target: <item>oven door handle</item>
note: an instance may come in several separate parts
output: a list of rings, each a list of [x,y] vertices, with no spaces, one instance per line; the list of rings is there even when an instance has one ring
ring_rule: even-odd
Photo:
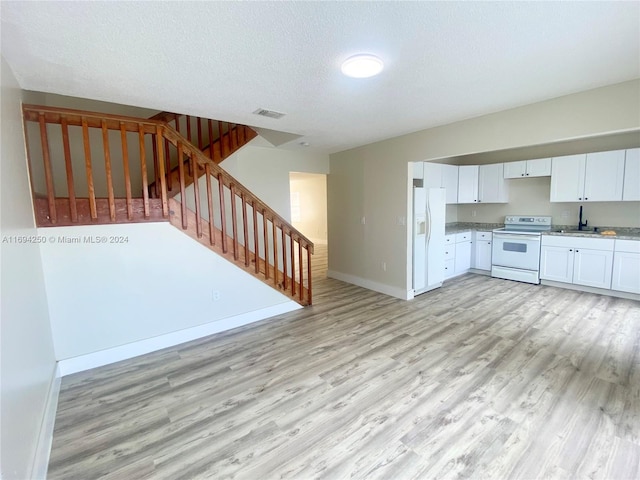
[[[534,234],[514,234],[504,233],[493,233],[493,240],[499,239],[516,240],[520,239],[521,240],[529,239],[532,240],[540,240],[541,236]]]

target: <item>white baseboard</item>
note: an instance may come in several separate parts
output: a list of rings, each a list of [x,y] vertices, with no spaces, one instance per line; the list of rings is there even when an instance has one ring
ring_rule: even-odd
[[[182,330],[88,354],[59,361],[60,375],[64,376],[102,366],[173,346],[210,335],[235,328],[278,315],[286,313],[302,308],[298,303],[289,301],[266,308],[227,318]]]
[[[327,277],[332,278],[359,286],[371,290],[404,300],[409,300],[415,297],[412,289],[407,290],[383,284],[359,277],[331,270],[327,270]]]
[[[34,461],[30,478],[40,480],[46,478],[52,443],[59,395],[61,384],[61,378],[59,365],[56,366],[50,385],[41,426],[38,439]]]

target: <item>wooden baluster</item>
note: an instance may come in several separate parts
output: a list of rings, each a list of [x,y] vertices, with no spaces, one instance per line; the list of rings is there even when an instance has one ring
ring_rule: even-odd
[[[207,193],[208,206],[209,218],[209,228],[210,244],[215,245],[214,217],[213,197],[212,193],[211,176],[211,168],[208,162],[205,166],[205,173]]]
[[[283,265],[283,285],[285,292],[287,289],[287,284],[288,277],[287,266],[286,243],[286,237],[285,235],[284,226],[281,226],[282,240]]]
[[[197,143],[199,151],[200,150],[202,150],[203,141],[202,138],[202,126],[201,117],[197,117],[197,137],[198,143]]]
[[[301,301],[303,301],[304,300],[303,295],[303,265],[302,248],[302,244],[300,239],[298,239],[298,254],[299,276],[299,284],[300,288],[299,295]]]
[[[188,214],[186,202],[186,187],[184,167],[183,156],[183,146],[181,142],[178,142],[178,148],[177,146],[178,154],[178,168],[180,189],[181,201],[181,215],[182,227],[185,231],[188,226],[188,221],[187,216]]]
[[[263,222],[263,230],[264,252],[265,274],[265,279],[269,280],[269,273],[268,252],[269,254],[268,245],[268,220],[266,214],[266,212],[263,208],[262,212]],[[275,224],[272,222],[274,226],[274,232],[275,230]]]
[[[126,129],[124,122],[120,122],[120,128],[122,148],[122,152],[124,175],[126,195],[127,213],[128,220],[132,220],[133,216],[132,196],[131,185],[129,161],[128,148]]]
[[[76,201],[74,183],[70,150],[69,134],[68,129],[68,121],[64,116],[61,120],[64,156],[65,157],[66,173],[68,191],[70,206],[71,221],[75,223],[78,222],[77,206]]]
[[[248,231],[247,210],[247,206],[244,193],[241,193],[242,216],[243,224],[243,235],[245,255],[245,266],[248,267],[250,263],[249,252]]]
[[[219,194],[220,202],[221,222],[222,244],[223,253],[227,253],[226,219],[225,202],[224,195],[224,186],[223,177],[222,173],[218,173],[218,177]]]
[[[274,245],[273,243],[274,265],[274,283],[277,287],[278,279],[278,260],[277,237],[277,228],[275,223],[272,219],[272,229],[273,239]],[[267,242],[265,242],[265,261],[267,270],[268,270],[267,255]],[[263,209],[263,216],[265,216],[265,213]]]
[[[166,169],[166,176],[169,177],[170,175],[171,169],[170,146],[168,139],[165,139],[164,141]],[[170,178],[166,178],[166,183],[168,191],[172,191],[172,182]]]
[[[213,159],[213,121],[210,119],[208,119],[208,123],[209,143],[209,158]]]
[[[95,195],[95,190],[93,180],[91,157],[90,142],[88,128],[88,124],[86,118],[82,117],[83,140],[85,157],[85,163],[87,182],[91,218],[96,221],[97,217],[97,211]]]
[[[239,130],[239,142],[243,145],[245,144],[246,140],[245,133],[245,129],[244,125],[238,125],[237,127]]]
[[[224,139],[223,134],[223,126],[221,121],[217,121],[218,125],[219,141],[221,158],[225,158],[224,144],[223,139]]]
[[[238,255],[237,248],[238,250],[237,229],[236,202],[235,185],[231,183],[230,187],[231,193],[231,199],[232,221],[233,245],[233,249],[234,259],[238,261]]]
[[[200,211],[200,205],[199,184],[198,179],[196,174],[193,181],[194,193],[195,204],[196,222],[196,231],[198,238],[202,238],[202,219]],[[192,171],[197,172],[197,166],[195,158],[195,155],[192,155],[191,158]]]
[[[236,150],[238,147],[239,149],[238,136],[238,127],[240,127],[236,124],[233,130],[233,135],[234,145],[233,149]]]
[[[101,120],[101,125],[103,144],[103,148],[105,164],[105,171],[106,175],[109,212],[111,221],[116,221],[115,198],[113,188],[113,182],[111,164],[109,140],[109,133],[107,127],[106,120]]]
[[[254,242],[255,264],[255,273],[259,273],[259,253],[258,234],[257,230],[258,226],[257,221],[257,211],[255,201],[253,201],[252,206],[254,233]],[[266,242],[265,244],[265,253],[266,251]],[[266,232],[266,225],[264,229]],[[266,263],[265,268],[266,270]],[[266,223],[266,218],[265,221]]]
[[[308,292],[308,304],[311,305],[312,303],[312,274],[311,255],[308,244],[306,248],[307,252],[307,270]]]
[[[192,132],[191,131],[191,117],[188,115],[186,115],[186,118],[187,140],[192,143],[192,139],[191,136]]]
[[[291,282],[292,294],[294,297],[296,292],[295,289],[295,257],[294,242],[293,235],[290,231],[290,244],[291,266],[292,272],[291,278]]]
[[[144,132],[143,125],[139,124],[138,126],[139,138],[139,145],[141,169],[143,202],[144,214],[145,218],[150,218],[149,198],[149,194],[145,148]],[[157,159],[156,150],[154,147],[154,160]],[[158,190],[158,181],[156,181],[156,193]],[[158,143],[157,142],[153,142],[154,146]],[[155,138],[155,135],[151,136]]]
[[[180,127],[179,116],[178,114],[174,114],[174,117],[176,126],[175,128],[178,133],[180,133]]]
[[[155,177],[154,184],[155,196],[156,198],[160,197],[160,179],[158,174],[159,170],[158,161],[159,160],[158,156],[157,147],[156,134],[151,134],[152,142],[152,149],[154,165],[154,179]],[[139,128],[143,128],[140,125]]]
[[[162,139],[163,137],[162,126],[157,124],[156,129],[157,147],[159,158],[158,167],[159,165],[159,173],[161,185],[161,195],[162,201],[163,217],[168,217],[168,207],[166,177],[164,169],[164,163],[162,159],[164,155],[163,150],[163,144]]]
[[[42,149],[46,184],[48,201],[49,217],[50,222],[54,224],[57,222],[57,214],[55,200],[55,191],[54,187],[50,156],[47,132],[44,113],[40,113],[39,118],[40,132]]]

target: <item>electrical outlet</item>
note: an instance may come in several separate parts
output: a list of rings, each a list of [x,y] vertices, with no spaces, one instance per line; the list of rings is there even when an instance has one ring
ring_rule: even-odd
[[[362,216],[361,219],[361,224],[364,225],[366,224],[366,220],[365,216]]]
[[[215,302],[220,300],[221,298],[221,292],[216,290],[215,289],[212,293],[212,301],[214,301]]]
[[[570,217],[570,211],[565,211],[567,210],[563,211],[561,216],[565,219]]]
[[[382,262],[381,265],[382,270],[385,271],[386,271],[386,262]]]
[[[396,222],[398,226],[406,226],[406,218],[403,216],[398,216]]]
[[[475,211],[474,209],[472,212],[472,217],[476,217],[477,213],[476,209]]]

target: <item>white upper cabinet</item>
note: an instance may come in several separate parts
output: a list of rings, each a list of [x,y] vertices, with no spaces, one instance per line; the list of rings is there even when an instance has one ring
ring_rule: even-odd
[[[551,176],[551,158],[544,158],[542,159],[537,159],[522,161],[510,162],[504,164],[504,179],[517,178]]]
[[[559,202],[622,201],[622,195],[624,172],[625,150],[574,155],[553,158],[552,167],[550,202]]]
[[[446,204],[456,204],[458,201],[458,173],[459,167],[454,165],[450,165],[442,164],[442,182],[441,187],[445,188],[446,194]]]
[[[479,166],[460,166],[458,172],[458,203],[462,204],[467,203],[478,203],[478,186]]]
[[[628,201],[640,201],[640,148],[626,150],[624,178],[623,193],[623,200]]]
[[[480,165],[479,170],[478,197],[478,202],[489,203],[508,203],[508,185],[504,178],[504,163],[498,163],[500,164]]]
[[[586,166],[584,190],[584,201],[621,201],[622,199],[624,176],[625,150],[619,150],[613,151],[593,153],[588,153],[586,157]]]
[[[412,168],[413,174],[412,178],[415,179],[423,179],[423,162],[412,162]]]
[[[423,174],[424,182],[423,184],[424,188],[441,188],[442,180],[442,164],[433,163],[429,162],[423,162],[424,167],[423,168],[424,173]]]

